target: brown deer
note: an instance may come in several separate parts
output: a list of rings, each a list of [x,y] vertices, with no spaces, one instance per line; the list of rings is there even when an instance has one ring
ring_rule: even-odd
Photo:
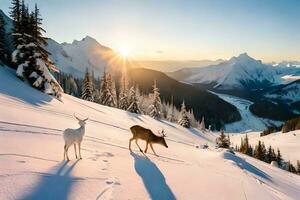
[[[168,148],[168,147],[165,140],[166,135],[164,134],[164,130],[161,131],[162,136],[158,136],[153,133],[150,129],[147,129],[138,125],[135,125],[130,128],[130,129],[133,135],[133,136],[129,141],[129,150],[132,151],[131,148],[131,144],[132,140],[135,140],[135,142],[141,152],[144,153],[138,144],[138,139],[140,139],[146,141],[146,147],[144,152],[147,153],[149,143],[153,153],[157,156],[158,156],[154,150],[152,144],[155,143],[160,144]]]

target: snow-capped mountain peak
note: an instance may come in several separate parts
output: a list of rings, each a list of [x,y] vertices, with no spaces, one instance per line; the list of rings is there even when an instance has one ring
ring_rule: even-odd
[[[259,89],[273,85],[277,85],[287,81],[283,77],[287,75],[295,76],[300,74],[300,69],[296,67],[276,67],[272,65],[264,64],[261,60],[257,60],[253,58],[246,53],[241,54],[219,64],[209,66],[190,69],[183,69],[173,73],[169,76],[176,77],[183,77],[180,81],[191,83],[198,83],[212,85],[216,88],[221,89]],[[179,74],[183,74],[182,76]]]
[[[60,44],[50,39],[46,48],[51,54],[51,58],[55,63],[63,72],[73,74],[74,76],[81,77],[83,76],[86,69],[93,70],[96,77],[101,75],[105,67],[109,67],[109,60],[116,55],[113,50],[100,44],[97,40],[89,36],[87,36],[80,40],[75,40],[71,43],[64,43]]]
[[[248,55],[247,53],[243,53],[238,56],[236,58],[235,56],[230,59],[229,62],[236,63],[234,64],[238,63],[242,65],[240,66],[248,66],[243,64],[252,63],[262,64],[263,63],[259,60],[256,60]]]

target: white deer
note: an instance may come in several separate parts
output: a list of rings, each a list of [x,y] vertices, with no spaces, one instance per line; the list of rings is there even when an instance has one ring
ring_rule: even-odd
[[[74,116],[78,121],[78,124],[81,126],[77,129],[71,129],[69,128],[64,130],[63,133],[63,137],[65,142],[64,149],[64,161],[66,157],[69,162],[68,151],[69,147],[74,144],[74,149],[76,158],[77,160],[76,144],[78,145],[79,151],[79,159],[82,159],[81,154],[81,143],[83,139],[83,137],[85,133],[85,129],[86,121],[89,119],[87,118],[83,120],[75,116],[75,113]]]

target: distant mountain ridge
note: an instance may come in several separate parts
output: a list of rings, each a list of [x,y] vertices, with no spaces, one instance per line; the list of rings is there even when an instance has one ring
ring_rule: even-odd
[[[233,89],[261,89],[273,85],[277,85],[282,83],[286,80],[282,77],[289,75],[295,76],[300,74],[300,68],[294,66],[286,67],[282,65],[278,66],[274,66],[262,63],[260,60],[256,60],[248,55],[247,53],[243,53],[236,57],[233,57],[229,60],[216,65],[212,65],[205,67],[184,69],[168,74],[172,77],[184,82],[191,83],[191,84],[196,83],[209,84],[215,89],[220,89],[224,90]]]

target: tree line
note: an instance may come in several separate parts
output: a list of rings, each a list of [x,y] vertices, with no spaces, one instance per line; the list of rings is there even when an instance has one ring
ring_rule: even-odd
[[[181,108],[177,109],[171,100],[169,103],[161,100],[158,86],[155,80],[152,84],[152,91],[148,94],[141,93],[138,85],[130,81],[125,71],[120,77],[113,76],[108,70],[104,70],[102,77],[95,78],[93,71],[87,69],[83,78],[76,78],[69,74],[59,73],[61,74],[56,74],[56,78],[63,88],[66,93],[88,101],[94,102],[99,104],[124,110],[134,113],[148,115],[158,120],[163,119],[180,125],[187,128],[194,127],[198,128],[203,131],[205,128],[204,116],[201,122],[196,120],[193,113],[193,110],[187,110],[184,102],[182,102]]]
[[[274,148],[270,145],[267,149],[264,143],[259,140],[257,144],[253,147],[249,142],[249,140],[247,134],[246,135],[243,139],[242,137],[241,140],[240,146],[236,145],[235,147],[235,151],[240,152],[247,155],[255,158],[262,161],[271,164],[274,160],[278,166],[280,168],[296,174],[300,174],[300,163],[298,160],[297,162],[297,166],[295,166],[289,161],[285,162],[282,156],[280,151],[278,147],[276,152]]]

